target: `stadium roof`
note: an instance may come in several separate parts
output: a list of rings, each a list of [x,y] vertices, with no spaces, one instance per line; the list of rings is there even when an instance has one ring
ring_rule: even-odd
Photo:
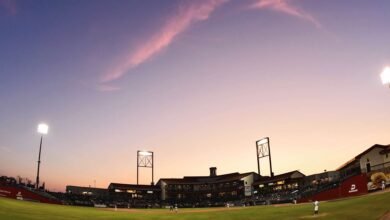
[[[157,184],[160,184],[161,180],[169,184],[193,184],[212,183],[229,182],[233,181],[240,180],[245,177],[253,174],[258,175],[257,173],[253,172],[242,173],[242,174],[235,172],[235,173],[213,176],[186,176],[182,178],[163,178],[159,180]]]
[[[93,191],[91,190],[96,191],[107,191],[107,189],[105,188],[103,188],[89,187],[79,186],[68,185],[67,184],[66,189],[73,189],[86,190]]]
[[[66,187],[66,191],[67,193],[78,194],[90,193],[98,195],[105,195],[108,193],[108,189],[106,188],[101,188],[89,187],[77,186],[67,185]]]
[[[388,146],[379,153],[382,154],[390,153],[390,145],[386,145]]]
[[[152,185],[142,185],[132,184],[114,183],[110,183],[110,186],[109,184],[108,189],[112,189],[129,190],[150,190],[157,191],[161,190],[158,186]]]
[[[295,179],[300,178],[305,176],[304,174],[297,170],[293,171],[281,174],[272,177],[266,176],[268,177],[261,177],[260,180],[257,181],[252,184],[254,185],[266,183],[280,181],[290,179]],[[294,174],[296,174],[299,176],[294,176]]]
[[[343,169],[347,167],[352,164],[358,160],[364,155],[371,151],[372,150],[376,148],[380,148],[383,149],[380,153],[382,154],[390,151],[390,145],[384,145],[376,144],[372,146],[356,156],[342,165],[338,168],[336,170],[338,171]]]

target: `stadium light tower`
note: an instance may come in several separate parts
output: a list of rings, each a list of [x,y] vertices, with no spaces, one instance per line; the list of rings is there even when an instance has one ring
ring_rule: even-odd
[[[382,82],[384,85],[388,85],[390,88],[390,67],[385,67],[381,74],[381,78]]]
[[[267,138],[263,138],[257,141],[256,142],[257,159],[258,169],[258,174],[261,175],[260,170],[260,159],[267,157],[268,157],[269,161],[270,171],[270,176],[273,177],[274,175],[273,171],[272,170],[272,163],[270,146],[270,142],[269,137],[265,137]]]
[[[137,151],[137,186],[139,183],[139,169],[140,167],[151,168],[152,170],[152,185],[154,185],[154,153],[151,151],[146,151],[142,150],[144,151]]]
[[[38,160],[37,176],[36,179],[36,189],[40,188],[39,187],[39,179],[40,163],[41,151],[42,145],[43,135],[45,135],[49,132],[48,131],[49,128],[47,124],[42,123],[38,125],[38,129],[37,130],[41,135],[40,144]]]

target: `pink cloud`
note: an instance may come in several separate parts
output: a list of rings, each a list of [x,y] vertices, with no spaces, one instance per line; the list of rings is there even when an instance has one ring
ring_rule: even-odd
[[[142,44],[134,51],[128,54],[124,61],[105,73],[100,80],[102,83],[111,81],[120,78],[129,70],[136,67],[150,59],[155,55],[171,44],[178,35],[188,29],[194,23],[207,20],[212,12],[220,5],[228,0],[210,0],[208,1],[192,1],[190,5],[186,5],[179,8],[178,13],[170,18],[161,29],[148,40]]]
[[[300,9],[293,6],[289,3],[288,4],[289,0],[256,0],[256,2],[250,6],[250,8],[257,9],[270,9],[288,14],[289,15],[297,17],[307,21],[313,24],[318,28],[321,28],[321,24],[312,16],[308,13]]]
[[[0,0],[0,9],[1,7],[5,9],[7,13],[9,13],[11,15],[15,15],[17,12],[16,1],[14,0]]]

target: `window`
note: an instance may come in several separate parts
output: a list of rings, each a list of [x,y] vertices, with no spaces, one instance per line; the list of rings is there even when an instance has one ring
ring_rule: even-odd
[[[282,186],[277,186],[273,188],[275,191],[283,189],[282,188]]]
[[[135,194],[131,194],[132,198],[142,198],[142,195]]]

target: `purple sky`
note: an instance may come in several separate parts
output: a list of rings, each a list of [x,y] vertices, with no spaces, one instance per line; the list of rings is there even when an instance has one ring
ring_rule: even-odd
[[[0,0],[0,174],[13,176],[20,175],[35,180],[39,141],[36,127],[41,121],[50,124],[49,134],[44,137],[42,156],[41,178],[51,190],[64,190],[65,184],[92,186],[95,179],[98,187],[107,187],[110,182],[136,183],[136,151],[144,149],[155,151],[155,180],[161,177],[181,177],[185,175],[207,175],[209,166],[218,166],[218,173],[257,171],[255,141],[268,135],[271,139],[274,170],[276,174],[297,169],[308,174],[334,169],[373,144],[390,144],[390,90],[381,84],[379,74],[386,65],[390,65],[390,2],[386,0],[244,0],[177,1],[129,0],[104,1],[94,0],[40,1],[26,0],[22,1]],[[141,184],[151,182],[149,170],[141,170]]]

